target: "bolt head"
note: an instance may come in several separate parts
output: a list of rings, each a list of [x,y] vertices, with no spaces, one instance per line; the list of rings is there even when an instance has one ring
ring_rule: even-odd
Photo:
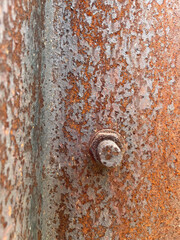
[[[114,167],[119,165],[122,161],[124,153],[126,149],[126,147],[124,139],[121,135],[113,130],[109,129],[104,129],[99,131],[91,138],[90,143],[90,152],[94,159],[98,162],[102,164],[107,167]]]
[[[122,154],[121,150],[117,144],[111,140],[103,140],[103,141],[99,143],[97,150],[100,160],[102,164],[108,167],[113,167],[119,165],[122,160]]]

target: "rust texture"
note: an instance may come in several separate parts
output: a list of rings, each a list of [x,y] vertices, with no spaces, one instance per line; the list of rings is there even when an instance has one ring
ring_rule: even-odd
[[[43,160],[42,158],[43,140],[43,101],[41,83],[43,79],[43,43],[42,43],[44,23],[43,1],[31,0],[30,1],[20,0],[16,1],[12,0],[1,0],[0,3],[0,161],[0,239],[5,240],[16,239],[20,240],[29,239],[41,239],[41,210],[42,195],[41,176]]]
[[[113,240],[163,239],[168,240],[178,240],[180,233],[180,170],[178,154],[180,147],[178,109],[180,97],[180,0],[48,0],[44,1],[10,0],[0,0],[0,110],[0,156],[1,160],[0,173],[1,194],[0,199],[0,234],[3,240],[12,239],[37,239],[88,240],[92,239]],[[94,163],[88,151],[90,138],[95,132],[107,128],[113,129],[121,134],[128,146],[121,165],[110,170]]]

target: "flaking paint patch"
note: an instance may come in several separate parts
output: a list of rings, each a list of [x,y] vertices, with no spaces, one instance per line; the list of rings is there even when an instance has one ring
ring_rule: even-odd
[[[38,88],[39,83],[38,78],[39,67],[41,62],[39,49],[40,43],[36,36],[40,33],[41,24],[40,17],[42,2],[37,9],[37,1],[31,1],[30,5],[22,1],[17,2],[7,1],[1,1],[1,19],[2,23],[1,48],[1,66],[0,64],[1,73],[6,73],[0,80],[2,94],[0,94],[1,98],[1,110],[4,116],[1,120],[1,134],[2,132],[1,145],[1,185],[4,194],[0,197],[1,207],[1,236],[5,239],[19,239],[36,238],[40,236],[40,229],[34,228],[34,224],[40,226],[38,211],[36,208],[41,206],[40,197],[35,193],[40,183],[40,179],[37,177],[38,173],[38,159],[34,165],[38,149],[41,144],[35,139],[38,139],[38,128],[36,124],[36,133],[33,133],[34,118],[38,119],[36,104],[41,100]],[[36,141],[37,149],[32,150]],[[34,24],[34,22],[39,22],[39,25]],[[38,100],[35,104],[35,99]],[[36,207],[32,205],[35,203]]]
[[[176,239],[179,235],[177,216],[179,209],[177,193],[179,188],[178,179],[178,148],[179,138],[177,134],[179,126],[178,115],[178,57],[177,53],[179,48],[178,1],[132,1],[118,1],[114,0],[102,1],[63,1],[53,0],[45,2],[45,7],[36,1],[28,2],[21,0],[21,7],[12,12],[14,19],[27,9],[28,15],[21,18],[20,34],[14,37],[12,45],[14,60],[8,55],[11,50],[11,44],[6,37],[2,45],[4,61],[7,71],[2,74],[3,87],[1,96],[4,103],[7,97],[10,103],[1,107],[3,115],[2,136],[3,146],[9,146],[3,153],[3,180],[5,196],[9,194],[7,208],[3,199],[2,225],[5,235],[11,239],[27,238],[38,239],[146,239]],[[121,166],[111,170],[104,169],[94,164],[88,152],[88,143],[92,134],[103,128],[111,128],[121,133],[127,142],[128,148]],[[18,24],[6,16],[11,29]],[[9,206],[12,206],[12,214],[8,216]],[[11,203],[11,195],[18,198]],[[18,48],[18,38],[23,42]],[[13,74],[10,67],[13,63]],[[45,27],[38,25],[43,22]],[[9,81],[11,90],[11,96],[9,90]],[[11,167],[15,163],[15,169]]]
[[[156,2],[160,5],[162,5],[164,1],[165,0],[156,0]]]

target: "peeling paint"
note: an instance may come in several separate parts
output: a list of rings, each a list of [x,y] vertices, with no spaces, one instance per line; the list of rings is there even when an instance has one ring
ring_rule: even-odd
[[[0,235],[5,239],[109,239],[178,239],[180,232],[178,218],[180,209],[179,204],[179,161],[178,157],[179,141],[179,63],[180,35],[179,14],[180,4],[178,0],[139,0],[135,1],[123,0],[77,0],[21,1],[3,0],[0,4],[0,19],[2,27],[0,31],[0,109],[1,115],[0,130],[1,182],[0,211]],[[128,148],[121,165],[113,169],[107,169],[94,163],[89,153],[88,143],[93,133],[106,128],[113,129],[121,134],[127,143]]]

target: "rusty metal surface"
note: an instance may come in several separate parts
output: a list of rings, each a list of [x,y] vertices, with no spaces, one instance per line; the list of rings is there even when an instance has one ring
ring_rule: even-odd
[[[41,41],[44,21],[43,5],[43,1],[21,1],[1,0],[0,3],[0,96],[0,171],[0,240],[19,239],[41,239],[41,206],[42,194],[41,179],[42,165],[41,154],[43,143],[43,130],[42,126],[43,114],[42,110],[43,104],[41,82],[43,78],[43,59],[42,54],[43,46]]]
[[[180,2],[176,0],[130,0],[76,0],[20,1],[4,0],[0,2],[1,35],[0,40],[0,104],[1,120],[0,155],[1,159],[0,234],[3,240],[8,239],[66,239],[70,240],[89,239],[117,240],[122,239],[159,239],[174,240],[179,239],[180,231],[179,227],[180,205],[179,192],[180,178],[178,153],[179,147],[179,118],[180,34]],[[90,155],[88,143],[93,133],[104,128],[112,128],[123,136],[128,147],[121,166],[111,169],[100,167],[94,164]]]

